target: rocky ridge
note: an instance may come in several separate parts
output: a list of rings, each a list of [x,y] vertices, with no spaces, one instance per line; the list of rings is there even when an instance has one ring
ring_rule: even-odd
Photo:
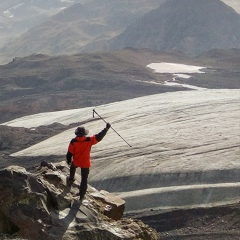
[[[125,202],[121,199],[105,191],[98,191],[90,186],[86,197],[81,203],[78,199],[78,188],[80,177],[77,173],[75,183],[71,186],[66,185],[66,177],[69,172],[69,168],[65,162],[53,164],[42,161],[41,166],[37,166],[29,172],[24,168],[17,166],[11,166],[0,170],[0,175],[1,179],[0,188],[1,193],[0,200],[0,232],[9,238],[14,237],[18,238],[54,240],[59,239],[72,239],[110,240],[131,239],[158,240],[159,236],[157,232],[138,220],[122,218]]]

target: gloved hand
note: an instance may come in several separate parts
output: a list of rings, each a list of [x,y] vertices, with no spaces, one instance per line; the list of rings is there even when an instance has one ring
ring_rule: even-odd
[[[108,124],[107,122],[106,127],[108,130],[111,126],[111,124],[109,123]]]
[[[72,153],[71,153],[68,151],[66,155],[66,162],[70,165],[71,165],[72,159]]]

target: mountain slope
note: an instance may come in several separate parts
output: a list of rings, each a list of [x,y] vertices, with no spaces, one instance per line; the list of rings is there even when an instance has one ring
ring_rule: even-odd
[[[152,1],[140,0],[129,1],[97,0],[88,1],[84,0],[64,1],[59,0],[43,1],[12,0],[10,1],[4,1],[0,3],[0,46],[7,42],[7,43],[1,50],[1,63],[9,62],[12,58],[16,57],[25,56],[34,53],[59,54],[64,53],[68,53],[90,52],[102,50],[108,50],[109,46],[108,40],[112,39],[124,31],[126,27],[133,23],[142,16],[162,4],[166,0],[150,0]],[[232,7],[239,12],[240,4],[238,0],[221,0]],[[46,21],[46,18],[75,3],[79,3],[72,8],[66,9],[55,17]],[[38,26],[42,21],[46,22]],[[74,19],[70,16],[75,15]],[[78,10],[80,14],[76,14]]]
[[[93,0],[91,1],[81,1],[64,10],[39,26],[36,26],[11,43],[5,45],[1,50],[2,58],[6,58],[5,62],[8,61],[14,57],[21,57],[35,53],[52,54],[69,54],[83,52],[90,52],[108,49],[107,40],[119,34],[130,24],[148,12],[158,7],[164,0],[135,0],[131,1],[127,0],[118,1],[112,0]]]
[[[194,59],[177,52],[173,53],[156,52],[143,50],[125,49],[126,50],[115,51],[104,53],[81,54],[70,56],[63,56],[53,57],[41,54],[33,55],[23,58],[18,58],[6,65],[0,67],[0,122],[6,121],[18,117],[35,113],[68,109],[91,106],[153,94],[170,91],[186,90],[187,88],[181,85],[175,86],[167,86],[165,82],[173,79],[174,75],[167,73],[156,73],[146,65],[153,63],[162,62],[192,65],[200,66],[205,68],[204,74],[191,74],[190,79],[177,78],[177,83],[193,85],[198,87],[207,88],[220,88],[229,89],[240,88],[239,75],[240,50],[236,49],[228,50],[214,50],[199,57]]]
[[[0,109],[1,114],[0,117],[0,122],[12,119],[14,117],[26,115],[30,111],[34,113],[67,109],[97,105],[161,92],[180,90],[184,90],[184,88],[150,84],[144,81],[156,80],[160,77],[151,70],[145,65],[140,64],[138,58],[142,60],[143,56],[149,55],[150,60],[153,53],[144,53],[129,50],[129,51],[107,53],[89,54],[82,54],[71,56],[63,56],[53,57],[41,54],[29,56],[21,59],[17,59],[6,65],[0,67],[0,98],[1,102]],[[168,58],[174,58],[170,54]],[[135,58],[135,62],[130,60]]]
[[[52,15],[56,14],[64,8],[70,6],[74,1],[49,0],[40,0],[42,1],[34,0],[31,1],[27,0],[10,0],[6,1],[1,1],[0,4],[0,46],[1,46],[16,38],[17,38],[31,28],[43,22]]]
[[[110,49],[119,49],[127,47],[143,48],[147,48],[159,50],[169,50],[178,49],[189,55],[197,55],[210,49],[217,48],[223,49],[228,48],[240,48],[240,15],[238,14],[231,8],[219,0],[203,0],[199,1],[193,0],[169,0],[163,4],[157,9],[152,11],[144,16],[134,24],[130,26],[121,34],[114,39],[110,41]]]

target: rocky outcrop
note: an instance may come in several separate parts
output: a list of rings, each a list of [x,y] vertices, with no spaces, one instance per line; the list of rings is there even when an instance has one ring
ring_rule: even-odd
[[[26,169],[18,166],[10,166],[0,171],[0,176],[1,180],[0,187],[0,231],[1,233],[29,239],[43,239],[48,240],[55,239],[95,239],[99,240],[138,239],[152,240],[159,239],[157,232],[141,222],[137,220],[127,219],[122,218],[123,215],[125,202],[121,199],[105,191],[99,192],[91,186],[89,186],[87,195],[83,202],[79,201],[78,191],[80,176],[76,173],[76,181],[72,186],[68,186],[66,182],[66,177],[69,171],[68,165],[64,162],[56,164],[42,162],[41,166],[34,168],[30,173]]]

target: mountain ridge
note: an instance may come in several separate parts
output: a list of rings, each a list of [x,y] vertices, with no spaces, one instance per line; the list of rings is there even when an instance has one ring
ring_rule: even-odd
[[[91,2],[80,0],[75,3],[76,9],[72,6],[67,8],[47,21],[38,26],[34,27],[17,39],[8,42],[0,51],[2,64],[8,62],[17,57],[21,57],[35,53],[41,53],[51,55],[84,53],[88,52],[105,51],[112,49],[113,39],[121,36],[131,24],[137,24],[141,18],[152,10],[156,9],[163,4],[166,0],[154,0],[148,1],[144,0],[138,1],[124,1],[118,2],[111,0],[91,1]],[[199,39],[201,41],[195,44],[191,36],[187,36],[184,45],[180,50],[192,55],[191,50],[196,54],[193,49],[198,48],[198,44],[206,44],[206,47],[200,51],[223,46],[215,44],[221,40],[216,39],[217,34],[224,40],[221,41],[229,44],[228,48],[236,47],[236,44],[229,42],[230,37],[232,33],[225,34],[222,30],[216,34],[215,39],[208,39],[208,35]],[[240,4],[231,0],[219,0],[218,4],[223,3],[227,9],[237,14],[232,7],[237,8],[238,4],[240,10]],[[218,9],[212,8],[210,16],[214,14],[218,20]],[[228,22],[228,18],[225,14],[223,20],[219,25],[226,25],[225,18]],[[213,26],[214,31],[205,29],[212,33],[212,37],[218,28]],[[176,42],[166,47],[171,48],[177,48]],[[181,31],[175,33],[172,29],[173,33],[173,37],[177,38]],[[150,46],[156,42],[156,38],[153,43],[149,43],[143,47]],[[120,44],[118,45],[114,44],[114,48],[119,48]],[[63,18],[68,18],[68,22],[64,22]],[[77,8],[82,15],[76,13]],[[76,16],[70,21],[72,15]],[[208,19],[207,14],[203,19]],[[226,29],[232,28],[228,25]],[[75,14],[70,14],[72,10]],[[228,6],[222,2],[228,3]],[[81,5],[83,8],[78,9]],[[238,23],[230,23],[233,25]],[[157,36],[158,33],[153,34]],[[185,26],[184,31],[187,29]],[[136,45],[132,47],[138,47]],[[85,11],[82,10],[84,7]]]
[[[91,52],[105,50],[107,49],[107,40],[118,34],[125,29],[125,27],[147,12],[159,6],[164,0],[143,0],[139,1],[135,0],[130,2],[126,0],[119,2],[112,0],[96,0],[89,2],[78,2],[54,16],[47,21],[36,27],[31,29],[14,41],[7,44],[1,48],[1,54],[2,58],[7,59],[5,62],[15,57],[21,57],[35,53],[52,54],[74,54],[82,52]],[[64,22],[63,19],[66,18],[65,13],[67,14],[68,22]],[[70,21],[72,15],[76,17]],[[82,8],[86,9],[83,12]],[[84,15],[78,14],[78,12]]]
[[[110,41],[110,49],[119,49],[127,47],[148,48],[158,50],[171,50],[175,49],[183,51],[186,54],[195,56],[200,54],[205,51],[215,48],[240,48],[240,15],[236,13],[233,9],[229,7],[224,3],[219,0],[207,1],[183,0],[185,1],[169,0],[161,5],[158,9],[153,10],[144,16],[137,22],[131,26],[130,26],[121,34]]]

